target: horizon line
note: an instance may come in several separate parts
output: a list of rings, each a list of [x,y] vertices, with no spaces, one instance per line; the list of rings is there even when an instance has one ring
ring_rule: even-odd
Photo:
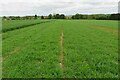
[[[48,16],[50,14],[45,15],[33,14],[28,14],[26,15],[0,15],[0,17],[9,16],[35,16],[33,15],[42,16]],[[116,12],[112,13],[75,13],[77,14],[90,15],[105,14],[116,14],[120,13],[120,12]],[[71,16],[76,14],[70,14],[70,15],[62,13],[49,13],[53,15],[56,14],[63,14],[67,16]]]

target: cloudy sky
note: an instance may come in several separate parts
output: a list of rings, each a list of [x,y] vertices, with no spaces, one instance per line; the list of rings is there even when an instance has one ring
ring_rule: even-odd
[[[85,14],[92,14],[109,13],[117,13],[118,11],[118,4],[119,0],[1,0],[0,3],[0,16],[6,15],[8,16],[12,15],[16,15],[17,17],[17,15],[21,16],[26,15],[35,15],[33,14],[42,15],[47,15],[51,13],[53,14],[58,13],[63,13],[67,15],[70,15],[78,13]]]

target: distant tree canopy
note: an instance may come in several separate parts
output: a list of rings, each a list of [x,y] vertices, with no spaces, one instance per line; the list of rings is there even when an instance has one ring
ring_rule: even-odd
[[[21,16],[23,17],[17,16],[3,16],[3,20],[29,20],[34,19],[38,19],[38,16],[36,15],[34,16]]]
[[[49,14],[47,18],[48,19],[65,19],[67,17],[63,14],[53,14],[55,15]]]
[[[41,19],[44,19],[44,16],[41,16]]]
[[[52,19],[53,15],[52,17],[52,14],[49,14],[48,17],[48,19]]]
[[[63,14],[61,14],[60,17],[60,19],[65,19],[67,17]]]
[[[37,15],[35,15],[35,19],[37,19]]]
[[[16,17],[13,16],[8,17],[12,20],[20,20],[20,16],[14,16]]]
[[[78,13],[74,15],[73,14],[72,19],[83,19],[83,15],[82,14],[78,14]]]
[[[120,14],[100,14],[86,15],[80,14],[76,14],[74,15],[70,18],[75,19],[90,19],[103,20],[120,20]]]
[[[66,16],[63,14],[52,14],[54,15],[50,14],[47,16],[37,16],[36,14],[33,16],[22,16],[24,17],[16,16],[9,16],[7,17],[8,16],[3,16],[2,19],[5,20],[22,20],[35,19],[39,19],[37,18],[41,19],[39,18],[44,19],[90,19],[103,20],[120,20],[120,13],[114,14],[91,14],[93,15],[79,14],[77,12],[77,14],[70,16]]]
[[[109,18],[111,20],[120,20],[120,13],[116,14],[111,14]]]

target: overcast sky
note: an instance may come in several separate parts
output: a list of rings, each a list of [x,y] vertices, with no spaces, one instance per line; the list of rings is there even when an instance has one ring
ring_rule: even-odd
[[[118,11],[118,1],[120,0],[0,0],[0,16],[6,15],[10,16],[11,15],[17,15],[15,16],[20,15],[20,16],[27,15],[35,15],[33,14],[42,15],[47,15],[51,13],[53,14],[54,13],[63,13],[67,15],[72,15],[77,13],[86,14],[93,14],[110,13],[117,13]]]

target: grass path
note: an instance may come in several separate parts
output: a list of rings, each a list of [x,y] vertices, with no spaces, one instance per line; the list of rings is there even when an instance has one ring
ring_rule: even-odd
[[[61,38],[60,44],[61,42],[61,51],[60,62],[60,66],[63,71],[64,67],[64,35],[62,31],[61,35],[60,39]]]

